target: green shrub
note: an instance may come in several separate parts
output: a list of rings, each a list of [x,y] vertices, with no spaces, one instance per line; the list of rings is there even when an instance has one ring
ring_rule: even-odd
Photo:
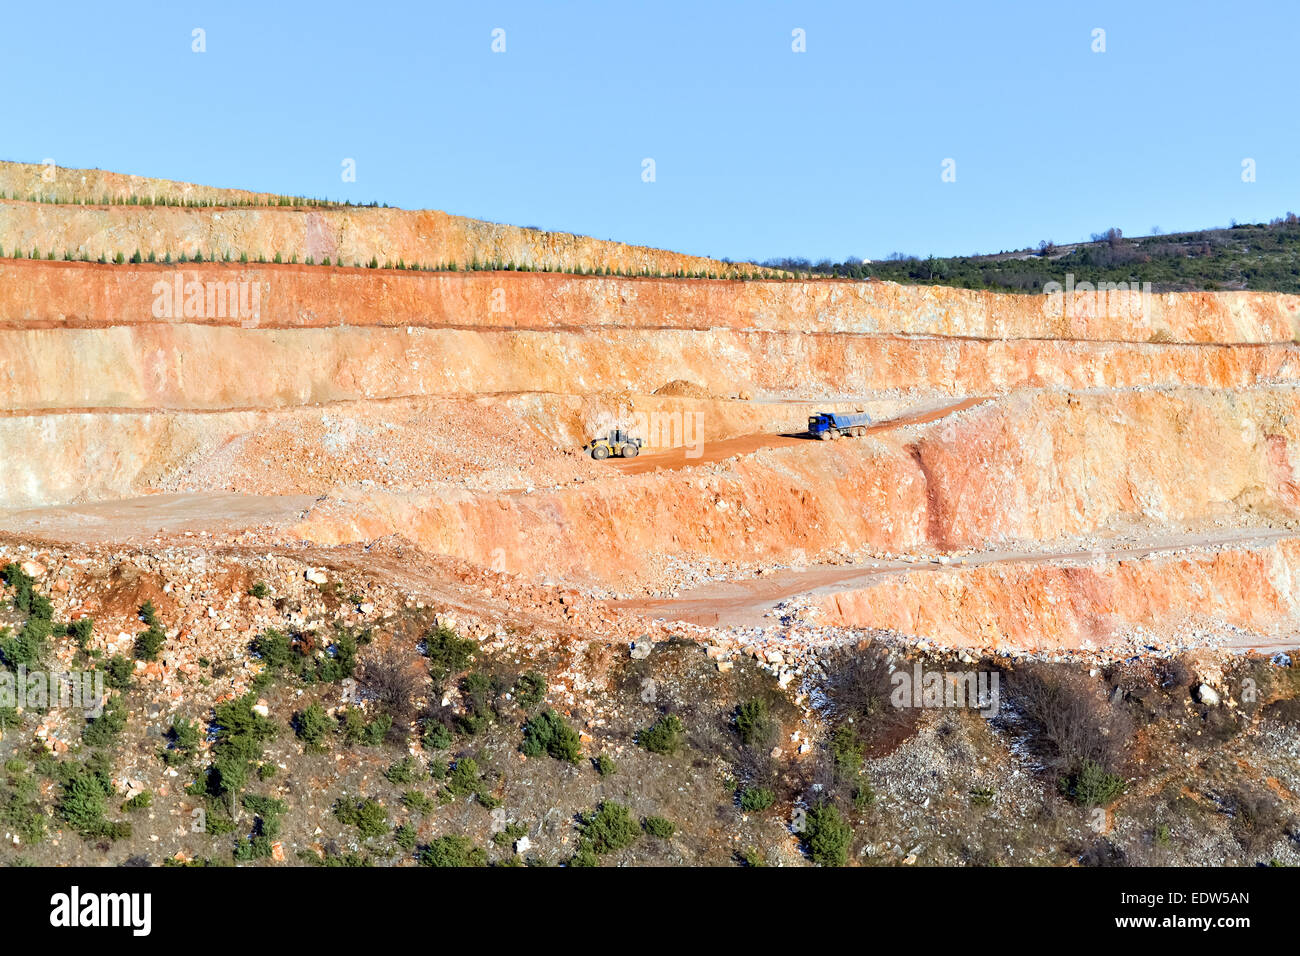
[[[435,802],[420,791],[412,789],[404,792],[401,798],[402,805],[416,814],[427,815],[435,809]]]
[[[738,705],[735,716],[735,724],[741,740],[745,745],[762,746],[770,744],[776,733],[776,727],[769,714],[767,702],[760,698],[753,698]]]
[[[378,802],[370,798],[358,801],[343,797],[335,804],[334,813],[343,824],[356,826],[360,835],[366,839],[387,833],[389,829],[386,809]]]
[[[417,843],[417,833],[414,827],[407,823],[403,823],[394,829],[393,834],[394,841],[396,845],[404,850],[409,852],[414,850]]]
[[[438,838],[423,848],[418,856],[421,865],[431,867],[481,867],[487,865],[487,856],[486,851],[475,846],[469,838],[461,835],[446,835]]]
[[[521,821],[516,821],[508,824],[503,830],[496,832],[493,836],[493,843],[499,846],[504,846],[512,844],[523,837],[527,831],[526,825]]]
[[[305,666],[299,676],[306,682],[337,683],[354,676],[359,648],[370,642],[373,633],[368,629],[363,629],[357,632],[340,625],[336,625],[334,639],[327,647],[325,652],[315,659],[314,667]],[[304,658],[304,662],[310,663],[309,659]]]
[[[876,794],[871,786],[868,782],[864,781],[853,790],[852,797],[852,802],[854,810],[858,812],[863,812],[875,802]]]
[[[254,653],[260,656],[268,669],[279,669],[287,666],[293,662],[294,654],[289,636],[273,628],[268,628],[266,631],[254,638],[251,647]]]
[[[245,808],[256,815],[264,818],[280,818],[287,810],[287,806],[283,801],[263,795],[249,794],[243,797],[241,801]]]
[[[397,784],[410,783],[415,781],[419,774],[419,764],[413,757],[408,755],[401,760],[391,764],[385,772],[385,777],[390,783]]]
[[[600,863],[599,858],[591,845],[581,840],[574,855],[567,863],[568,867],[581,868],[599,867]]]
[[[606,777],[612,775],[617,772],[617,765],[611,758],[606,755],[602,754],[595,758],[594,763],[595,768],[601,777]]]
[[[248,861],[267,858],[273,855],[273,843],[281,828],[281,818],[286,811],[286,806],[281,800],[259,795],[246,795],[243,799],[244,806],[255,815],[252,829],[247,838],[239,841],[234,848],[234,858],[238,861]]]
[[[31,610],[31,603],[34,592],[35,579],[23,571],[20,564],[13,561],[0,568],[0,576],[6,585],[14,589],[14,608],[22,614],[29,614]]]
[[[646,816],[641,823],[645,832],[654,837],[661,839],[670,839],[676,831],[676,825],[671,821],[661,816]]]
[[[655,723],[638,733],[638,743],[647,750],[655,754],[670,755],[675,753],[681,745],[684,734],[684,725],[676,715],[666,715],[660,717]]]
[[[478,650],[478,643],[471,639],[459,637],[454,630],[440,623],[424,637],[424,653],[428,660],[430,673],[436,683],[440,683],[453,674],[461,672],[468,667],[473,654]]]
[[[252,585],[248,591],[249,596],[259,599],[264,599],[269,596],[270,592],[269,588],[265,582],[259,580]]]
[[[334,638],[320,654],[310,657],[296,652],[291,637],[271,627],[254,639],[250,647],[266,664],[268,673],[288,668],[293,669],[299,679],[306,683],[336,683],[354,675],[359,647],[371,641],[371,632],[367,629],[356,631],[336,624]]]
[[[147,600],[139,609],[139,615],[142,621],[149,627],[156,627],[161,625],[155,608],[151,600]]]
[[[460,683],[460,689],[465,708],[465,713],[457,717],[457,724],[463,732],[472,736],[486,729],[495,715],[495,701],[502,688],[499,682],[489,675],[476,671],[465,676]]]
[[[136,658],[147,661],[155,661],[165,641],[165,633],[158,625],[153,624],[137,636],[134,649]]]
[[[378,746],[383,742],[392,726],[392,717],[386,714],[381,714],[368,721],[363,711],[356,707],[348,707],[344,712],[342,720],[342,731],[346,741],[353,745]]]
[[[48,618],[38,616],[35,607],[31,615],[21,627],[17,635],[6,637],[0,641],[0,657],[8,668],[15,670],[21,666],[31,670],[36,669],[45,655],[48,639],[52,632],[52,624]],[[33,604],[44,599],[39,594],[33,597]]]
[[[775,800],[775,792],[769,788],[754,786],[741,789],[739,802],[741,809],[747,812],[760,812],[766,810],[772,806]]]
[[[110,695],[100,715],[88,721],[83,729],[82,738],[87,745],[93,747],[103,747],[112,745],[125,728],[127,723],[127,715],[119,694]]]
[[[482,787],[480,769],[474,758],[466,757],[457,760],[448,777],[447,790],[455,796],[464,796],[478,793]]]
[[[69,624],[67,629],[68,635],[72,637],[78,648],[83,652],[88,650],[92,636],[94,623],[92,617],[84,616]]]
[[[525,710],[530,710],[544,701],[547,689],[547,682],[543,676],[535,671],[528,671],[518,679],[515,690],[516,700],[521,708]]]
[[[0,785],[0,826],[18,835],[23,844],[30,846],[41,843],[46,836],[47,820],[40,798],[40,786],[22,761],[8,761],[5,766],[5,772]]]
[[[581,754],[581,745],[578,733],[564,721],[562,717],[550,708],[546,708],[525,724],[522,752],[529,757],[539,756],[545,753],[557,759],[577,764]]]
[[[252,709],[255,703],[255,695],[249,694],[243,697],[216,705],[214,709],[214,723],[216,727],[216,739],[212,748],[213,762],[209,777],[209,791],[215,795],[231,795],[243,789],[249,768],[262,757],[264,743],[276,735],[276,726]]]
[[[78,832],[90,836],[98,835],[103,825],[106,799],[112,789],[92,773],[78,771],[65,781],[56,809],[61,819]]]
[[[104,666],[105,682],[109,688],[120,690],[124,690],[130,687],[134,669],[133,663],[127,658],[121,655],[114,655],[105,662]]]
[[[302,739],[310,751],[319,753],[326,750],[326,741],[331,728],[331,720],[319,702],[313,702],[293,716],[293,725],[297,736]]]
[[[451,746],[453,739],[451,733],[445,725],[440,722],[427,721],[422,739],[424,748],[431,750],[444,750]]]
[[[1074,802],[1082,806],[1104,806],[1112,802],[1123,792],[1125,785],[1122,777],[1108,772],[1099,764],[1090,760],[1084,760],[1076,773],[1061,778],[1059,785],[1061,791]]]
[[[581,840],[596,854],[604,854],[622,849],[633,844],[641,831],[633,819],[628,807],[611,801],[604,801],[593,811],[584,816],[580,825]]]
[[[33,593],[30,602],[30,618],[51,626],[53,615],[53,606],[49,598],[39,593]],[[45,629],[45,636],[49,635],[52,631],[52,626]]]
[[[82,764],[72,764],[61,767],[62,789],[55,808],[58,816],[72,829],[87,839],[105,838],[115,840],[131,836],[131,825],[125,822],[110,822],[104,818],[107,798],[113,793],[109,764],[102,758],[88,760]]]
[[[837,775],[842,778],[850,778],[857,775],[861,768],[863,760],[864,746],[852,729],[842,724],[833,732],[830,742],[830,749]]]
[[[826,866],[845,866],[852,839],[852,829],[833,804],[825,803],[808,810],[805,818],[804,843],[814,863]]]
[[[170,766],[183,763],[192,757],[198,748],[199,740],[199,728],[197,724],[182,718],[177,718],[173,723],[167,735],[168,745],[161,753],[162,760]]]
[[[152,794],[148,791],[142,791],[142,792],[124,802],[121,808],[124,812],[134,812],[152,807]]]

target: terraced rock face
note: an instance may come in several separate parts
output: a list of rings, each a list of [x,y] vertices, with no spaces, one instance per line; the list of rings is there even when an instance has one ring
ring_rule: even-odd
[[[329,259],[336,265],[205,263],[108,264],[0,258],[0,501],[0,526],[17,535],[110,540],[212,529],[247,540],[345,546],[398,534],[432,553],[522,577],[579,586],[599,595],[669,593],[718,577],[809,567],[810,607],[841,627],[883,627],[943,641],[1055,646],[1124,639],[1127,629],[1211,617],[1271,640],[1297,622],[1290,588],[1296,548],[1283,539],[1300,515],[1296,472],[1299,297],[1258,294],[1012,296],[874,282],[687,279],[507,271],[446,272],[337,267],[337,261],[502,262],[540,268],[726,272],[723,263],[600,241],[399,210],[262,205],[266,196],[60,170],[52,193],[39,191],[39,167],[0,166],[0,191],[60,202],[0,201],[0,246],[112,257],[114,252]],[[1057,563],[1177,533],[1199,557],[1080,569]],[[862,408],[886,425],[861,438],[825,444],[796,438],[813,412]],[[577,452],[583,441],[621,423],[647,440],[636,463],[595,462]],[[820,564],[864,569],[901,557],[888,576],[813,586]],[[225,207],[80,205],[127,194],[235,204]],[[1062,587],[1066,604],[1038,598]],[[758,586],[750,610],[772,596]],[[1250,607],[1252,588],[1272,597]]]
[[[426,266],[454,264],[463,269],[478,263],[504,263],[516,268],[564,270],[607,268],[626,272],[729,271],[731,267],[716,260],[581,236],[485,222],[436,211],[318,205],[240,190],[228,190],[86,170],[47,169],[32,165],[0,163],[0,193],[14,198],[0,204],[0,233],[6,250],[54,252],[56,257],[96,259],[156,254],[157,259],[202,256],[209,259],[309,261],[365,266],[372,260]],[[131,197],[151,204],[113,205]]]
[[[1200,547],[1155,554],[1098,551],[1058,562],[1025,560],[951,570],[947,574],[923,573],[884,575],[822,598],[820,619],[828,624],[858,628],[880,628],[927,636],[955,647],[1043,650],[1107,645],[1130,633],[1152,635],[1145,643],[1153,650],[1164,649],[1174,634],[1185,639],[1195,633],[1219,635],[1236,644],[1234,632],[1252,634],[1247,644],[1265,650],[1290,648],[1298,611],[1292,579],[1300,554],[1300,540],[1289,538],[1271,543],[1249,546]]]

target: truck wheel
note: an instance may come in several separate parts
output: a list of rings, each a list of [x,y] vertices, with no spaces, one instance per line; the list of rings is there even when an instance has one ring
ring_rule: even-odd
[[[621,454],[623,458],[633,458],[638,454],[639,448],[634,444],[630,442],[622,446]]]
[[[841,432],[837,429],[830,429],[830,434],[833,441],[841,437]]]
[[[593,459],[598,460],[606,459],[609,455],[609,450],[607,446],[603,445],[598,445],[592,448],[591,454]]]
[[[823,430],[818,436],[820,440],[824,441],[831,440],[832,436],[829,430]]]

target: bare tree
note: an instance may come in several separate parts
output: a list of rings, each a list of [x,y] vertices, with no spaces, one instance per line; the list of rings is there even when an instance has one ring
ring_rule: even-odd
[[[822,662],[825,675],[824,688],[832,720],[839,726],[850,725],[869,752],[880,753],[890,750],[914,731],[919,718],[918,709],[911,707],[895,707],[891,701],[893,687],[888,651],[878,646],[836,648],[825,655]]]
[[[1110,705],[1098,683],[1074,671],[1032,663],[1013,673],[1008,684],[1008,702],[1025,723],[1033,749],[1045,766],[1062,771],[1075,771],[1087,760],[1111,772],[1115,771],[1123,761],[1127,741],[1132,731],[1131,723],[1123,711]]]

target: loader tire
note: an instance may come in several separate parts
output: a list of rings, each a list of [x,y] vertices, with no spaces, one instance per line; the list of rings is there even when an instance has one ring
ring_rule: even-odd
[[[638,447],[634,444],[628,443],[623,446],[621,453],[622,457],[626,459],[636,457],[639,451]]]
[[[605,460],[609,455],[609,449],[603,445],[599,445],[592,448],[591,455],[594,460]]]

